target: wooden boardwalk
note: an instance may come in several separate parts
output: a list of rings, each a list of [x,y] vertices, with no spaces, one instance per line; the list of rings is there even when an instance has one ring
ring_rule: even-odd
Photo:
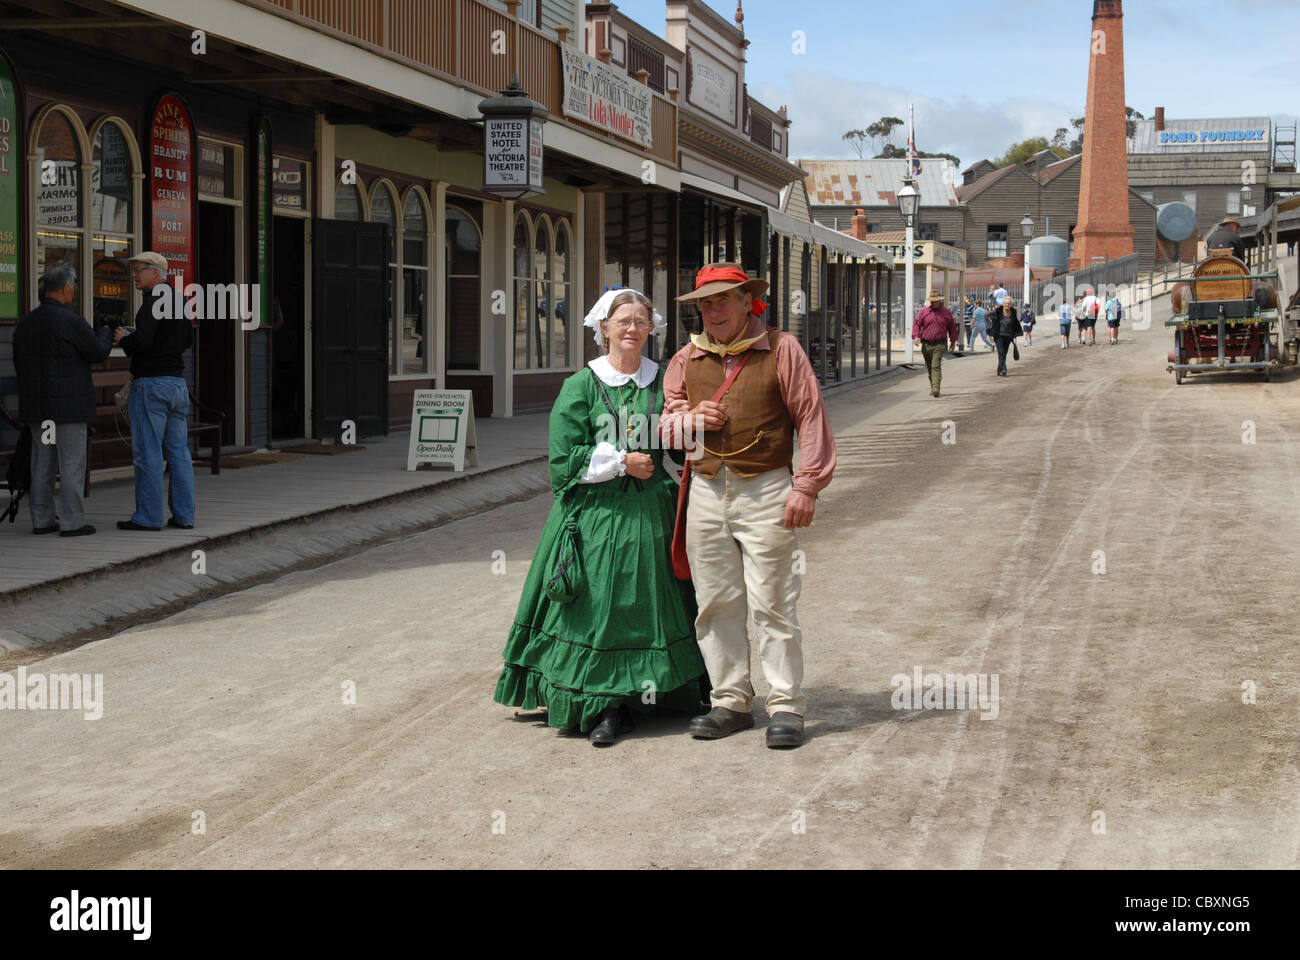
[[[134,508],[134,487],[131,478],[92,482],[90,498],[86,502],[86,521],[98,527],[95,536],[62,539],[57,535],[33,536],[26,500],[15,523],[0,523],[0,597],[45,583],[100,570],[188,545],[338,508],[362,504],[547,456],[548,415],[538,414],[505,419],[481,419],[476,422],[479,464],[458,475],[449,467],[406,471],[408,432],[358,441],[365,449],[338,455],[309,455],[293,461],[226,470],[214,477],[204,467],[196,470],[196,526],[191,532],[165,528],[157,533],[117,531],[115,521],[130,518]]]

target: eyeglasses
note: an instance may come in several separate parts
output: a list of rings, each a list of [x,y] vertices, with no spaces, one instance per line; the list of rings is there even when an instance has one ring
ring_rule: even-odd
[[[652,324],[648,321],[642,319],[636,320],[630,320],[610,319],[608,322],[617,329],[624,330],[634,327],[638,330],[643,332],[647,331],[651,328]]]

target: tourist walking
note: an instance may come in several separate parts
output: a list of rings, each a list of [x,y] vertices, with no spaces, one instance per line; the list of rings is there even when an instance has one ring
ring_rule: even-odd
[[[1063,299],[1058,307],[1059,319],[1059,327],[1062,349],[1068,349],[1074,314],[1074,307],[1067,299]]]
[[[1003,303],[1002,310],[994,315],[989,322],[990,329],[994,336],[998,357],[997,375],[1005,377],[1007,373],[1006,355],[1009,350],[1015,350],[1015,340],[1022,333],[1019,319],[1015,311],[1013,301],[1008,297]]]
[[[1036,319],[1030,303],[1026,302],[1020,316],[1021,327],[1025,337],[1026,346],[1032,346],[1032,332]]]
[[[1118,330],[1120,321],[1121,307],[1119,299],[1115,294],[1111,294],[1105,301],[1105,312],[1107,321],[1109,344],[1114,345],[1118,343]]]
[[[972,326],[968,346],[973,350],[974,340],[977,335],[990,350],[994,350],[995,346],[987,334],[987,319],[989,311],[982,303],[974,308]]]
[[[945,349],[955,349],[959,336],[955,320],[943,302],[943,298],[938,290],[930,290],[928,306],[921,310],[914,323],[912,333],[913,340],[921,349],[925,362],[932,396],[938,398],[940,393],[942,357]]]

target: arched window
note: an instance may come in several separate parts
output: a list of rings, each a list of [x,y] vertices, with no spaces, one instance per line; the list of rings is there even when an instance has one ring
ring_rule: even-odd
[[[388,259],[390,270],[390,277],[387,286],[387,337],[390,374],[401,370],[401,358],[394,354],[395,345],[401,342],[400,335],[395,335],[398,314],[393,301],[396,295],[398,275],[397,252],[397,225],[392,190],[384,183],[380,182],[375,184],[372,192],[369,218],[371,222],[385,224],[388,228]]]
[[[447,331],[446,370],[475,370],[480,366],[480,278],[481,238],[477,222],[464,208],[448,204],[445,211],[444,248],[447,262],[445,299]],[[464,205],[476,210],[482,210],[479,202],[465,200]]]
[[[399,372],[407,374],[428,373],[427,323],[428,311],[427,295],[428,287],[428,220],[422,196],[417,188],[409,188],[403,206],[402,229],[402,286],[401,365]]]
[[[559,220],[556,227],[555,242],[551,274],[551,298],[554,303],[552,337],[552,367],[568,367],[568,320],[572,293],[570,252],[572,247],[570,232],[567,222]]]
[[[82,212],[81,166],[83,159],[79,123],[61,109],[53,109],[46,114],[36,134],[36,256],[33,260],[37,278],[42,275],[48,264],[67,260],[80,272],[85,234]]]
[[[532,274],[530,267],[531,235],[528,218],[525,213],[519,212],[516,216],[513,240],[514,334],[515,347],[514,358],[514,369],[529,369],[535,366],[534,359],[537,353],[536,331],[531,319],[533,315]]]
[[[136,221],[134,178],[137,168],[130,132],[116,120],[103,121],[94,137],[92,149],[91,244],[93,283],[93,324],[129,325],[131,316],[131,285],[127,259],[133,253]]]
[[[553,239],[549,219],[543,216],[538,219],[535,230],[532,262],[534,283],[534,335],[533,366],[543,368],[551,366],[550,340],[551,336],[552,301],[548,287],[550,278],[550,255]]]
[[[336,185],[334,208],[334,218],[339,220],[354,221],[361,221],[365,219],[360,190],[356,184],[346,184],[341,182]]]

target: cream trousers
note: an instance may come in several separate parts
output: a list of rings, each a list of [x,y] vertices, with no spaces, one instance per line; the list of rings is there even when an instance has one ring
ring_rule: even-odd
[[[746,616],[752,617],[759,660],[771,689],[764,703],[769,714],[779,711],[803,715],[807,704],[801,689],[803,672],[802,637],[795,610],[801,586],[801,576],[795,572],[797,543],[794,532],[783,527],[787,498],[793,486],[788,470],[773,470],[745,480],[724,466],[712,480],[692,475],[687,519],[686,546],[699,608],[696,624],[698,643],[712,683],[711,704],[750,713],[754,693],[750,678],[750,652]]]

